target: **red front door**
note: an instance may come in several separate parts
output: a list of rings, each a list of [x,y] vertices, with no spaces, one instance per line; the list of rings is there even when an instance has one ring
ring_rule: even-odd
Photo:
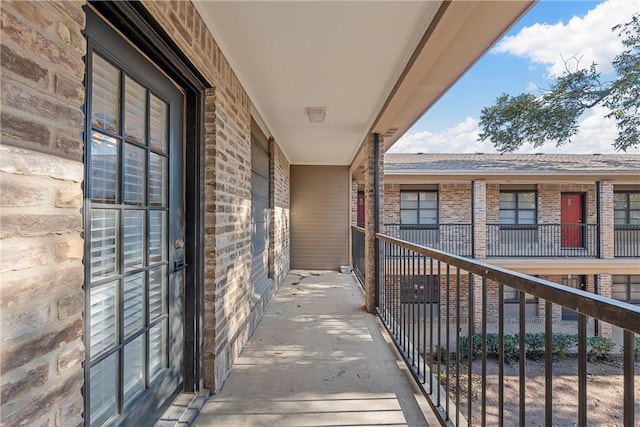
[[[357,221],[357,225],[360,227],[364,227],[365,217],[365,197],[364,192],[358,192],[358,200]]]
[[[578,194],[562,193],[561,198],[561,247],[583,247],[583,229],[584,225],[583,198],[583,194]]]

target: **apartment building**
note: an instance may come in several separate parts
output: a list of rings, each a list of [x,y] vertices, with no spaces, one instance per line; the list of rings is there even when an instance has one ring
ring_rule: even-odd
[[[349,229],[350,171],[364,164],[373,177],[369,160],[393,144],[530,6],[533,2],[226,2],[145,0],[140,2],[2,1],[2,24],[0,181],[1,185],[1,424],[6,425],[152,425],[177,396],[218,391],[289,268],[336,268],[349,262]]]
[[[384,187],[383,233],[418,244],[467,257],[634,304],[640,304],[640,156],[628,154],[585,155],[509,154],[387,154],[385,158]],[[544,302],[529,296],[526,301],[526,316],[529,323],[541,323],[544,319]],[[505,316],[516,318],[519,310],[519,293],[510,288],[504,288]],[[498,288],[489,284],[488,318],[497,318]],[[553,311],[554,321],[562,322],[576,321],[576,312],[558,307]],[[414,290],[407,290],[406,301],[426,293]],[[437,284],[437,272],[431,272],[431,277],[424,277],[424,283]],[[600,333],[610,334],[606,327]]]

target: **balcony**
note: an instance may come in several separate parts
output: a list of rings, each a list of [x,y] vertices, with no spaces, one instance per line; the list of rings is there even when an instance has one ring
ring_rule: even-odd
[[[640,415],[637,393],[640,349],[640,307],[447,253],[409,243],[383,234],[376,234],[379,270],[377,279],[378,313],[419,386],[430,401],[442,425],[572,425],[606,425],[612,423],[628,426],[637,425]],[[526,316],[529,296],[544,301],[539,323],[529,323]],[[603,343],[610,347],[611,357],[615,362],[607,373],[593,361]],[[504,296],[506,287],[518,293],[516,319],[508,318]],[[557,314],[565,310],[574,311],[576,320],[567,327]],[[356,237],[364,230],[353,227],[353,254],[365,252],[356,246],[366,239]],[[570,337],[571,341],[564,350],[564,361],[560,361],[557,337]],[[617,396],[602,406],[603,396]],[[561,366],[570,366],[569,371],[559,372]]]
[[[640,257],[640,225],[614,225],[614,257]]]
[[[411,224],[385,224],[385,234],[399,239],[408,241],[418,245],[425,246],[462,256],[469,257],[473,256],[473,224],[435,224],[431,225]]]
[[[487,257],[547,257],[598,258],[598,232],[599,228],[597,224],[541,224],[521,225],[487,224]]]
[[[362,290],[352,275],[323,271],[292,271],[280,288],[264,317],[242,352],[222,390],[208,400],[194,424],[198,426],[385,426],[437,426],[438,422],[413,380],[409,370],[391,344],[378,319],[362,310]]]

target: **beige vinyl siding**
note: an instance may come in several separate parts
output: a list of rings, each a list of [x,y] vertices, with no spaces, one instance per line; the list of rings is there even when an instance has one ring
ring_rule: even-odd
[[[319,166],[295,165],[291,168],[291,267],[295,269],[328,269],[335,270],[348,263],[349,197],[349,171],[347,166]]]

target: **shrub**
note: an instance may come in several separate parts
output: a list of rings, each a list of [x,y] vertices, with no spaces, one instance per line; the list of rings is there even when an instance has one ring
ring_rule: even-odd
[[[529,358],[533,360],[542,360],[544,357],[545,351],[545,335],[542,331],[538,333],[528,333],[525,335],[526,355]]]
[[[471,341],[471,350],[468,348],[470,347],[469,342],[470,341],[468,336],[464,336],[460,337],[460,359],[467,359],[474,360],[479,356],[482,341],[481,340],[481,335],[477,334],[473,334]]]
[[[636,336],[635,338],[634,345],[635,361],[640,361],[640,336]]]
[[[568,355],[569,350],[570,350],[577,345],[577,334],[554,333],[552,339],[552,343],[553,359],[557,361],[565,359]]]
[[[612,359],[612,355],[611,354],[615,346],[612,340],[607,338],[597,337],[589,337],[587,340],[587,344],[589,348],[587,355],[588,361],[608,361]]]

